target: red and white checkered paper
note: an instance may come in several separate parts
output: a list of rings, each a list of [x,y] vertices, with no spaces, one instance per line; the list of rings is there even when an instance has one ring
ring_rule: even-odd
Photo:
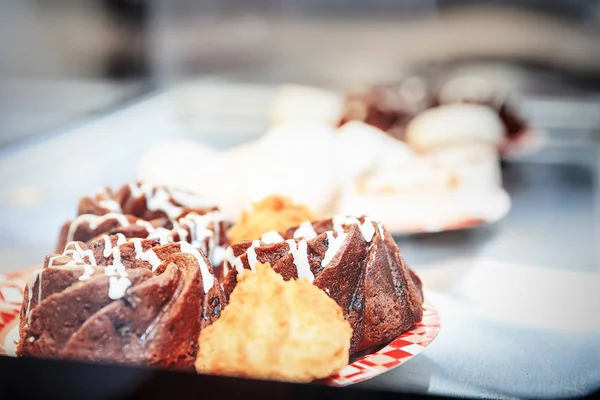
[[[350,364],[337,373],[320,382],[333,386],[345,386],[366,380],[390,370],[404,363],[422,351],[437,335],[440,329],[440,321],[438,313],[430,304],[426,303],[422,321],[410,330],[404,333],[380,350],[361,357]],[[20,310],[23,297],[23,290],[26,283],[30,278],[34,269],[28,269],[0,275],[0,354],[11,354],[7,342],[15,338],[14,331],[18,323]]]
[[[344,386],[360,382],[371,378],[388,371],[404,363],[418,354],[436,337],[440,330],[440,319],[436,309],[430,304],[426,302],[422,321],[410,330],[402,334],[386,346],[378,351],[359,358],[344,368],[336,374],[326,378],[323,382],[332,386]]]

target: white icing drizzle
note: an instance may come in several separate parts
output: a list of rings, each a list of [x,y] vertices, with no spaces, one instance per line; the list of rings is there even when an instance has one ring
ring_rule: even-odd
[[[179,227],[173,230],[179,235],[179,241],[186,241],[188,236],[188,234],[187,230]]]
[[[208,266],[204,260],[198,249],[186,242],[182,241],[183,242],[179,242],[180,246],[180,251],[186,253],[193,255],[197,259],[198,263],[202,276],[203,284],[203,288],[206,295],[213,286],[214,284],[214,278],[210,271],[209,272]]]
[[[221,264],[224,260],[225,253],[226,251],[225,247],[221,246],[216,246],[213,248],[211,262],[213,266],[217,266]]]
[[[291,239],[286,241],[289,246],[289,252],[292,254],[297,271],[298,279],[308,279],[308,281],[312,283],[314,280],[314,276],[310,268],[308,260],[307,244],[306,240],[302,239],[297,243]]]
[[[87,280],[93,275],[95,271],[92,265],[83,265],[84,273],[78,278],[80,281],[84,281]]]
[[[87,222],[89,226],[92,230],[97,228],[100,224],[108,220],[113,219],[117,220],[121,226],[125,226],[129,225],[129,221],[125,215],[117,213],[109,213],[102,216],[99,216],[91,214],[83,214],[74,219],[71,223],[67,235],[67,242],[73,241],[73,237],[77,229],[82,223]]]
[[[156,229],[152,224],[147,221],[143,220],[137,220],[135,223],[136,225],[143,226],[149,234],[150,234],[156,230]]]
[[[369,243],[370,243],[372,239],[375,232],[375,228],[373,225],[373,220],[368,217],[365,217],[365,221],[361,224],[357,218],[349,216],[338,216],[333,216],[333,230],[342,234],[344,231],[343,225],[347,225],[354,224],[358,225],[360,231],[364,239]]]
[[[109,288],[108,295],[110,299],[116,300],[122,298],[125,294],[127,289],[131,286],[131,282],[126,275],[125,277],[122,276],[111,276],[109,280]]]
[[[337,215],[332,218],[333,223],[333,230],[337,232],[344,232],[343,224],[346,223],[347,217],[339,215]]]
[[[314,229],[312,223],[309,221],[304,221],[306,222],[301,223],[297,230],[294,233],[293,237],[296,238],[300,238],[311,239],[316,238],[317,234]]]
[[[227,247],[229,248],[225,249],[223,259],[224,257],[224,273],[226,277],[230,271],[231,267],[235,267],[239,274],[243,272],[243,265],[241,261],[240,257],[235,257],[232,247]]]
[[[93,266],[98,265],[92,249],[83,250],[78,242],[71,242],[66,245],[63,256],[71,255],[71,259],[64,266],[75,266],[82,265],[83,269],[83,274],[78,279],[81,281],[87,281],[95,272]],[[48,267],[50,267],[53,260],[58,257],[54,257],[50,259]],[[83,258],[88,257],[88,262]]]
[[[136,183],[130,183],[128,184],[131,194],[131,196],[138,198],[144,194],[143,187],[145,185],[138,186],[138,184]]]
[[[321,263],[321,267],[327,267],[332,260],[338,252],[346,238],[347,234],[343,232],[338,232],[337,237],[334,237],[334,233],[335,232],[331,231],[326,232],[328,240],[328,247],[324,257]]]
[[[164,206],[161,210],[167,212],[167,208],[176,207],[174,203],[180,204],[188,208],[206,208],[214,206],[214,202],[210,200],[206,197],[176,189],[170,189],[163,187],[157,187],[155,191],[153,186],[145,183],[130,183],[129,186],[132,196],[138,198],[145,194],[147,201],[147,205],[150,199],[159,198],[161,201],[155,200],[158,206]],[[160,204],[166,198],[169,204]],[[175,215],[172,219],[179,215]]]
[[[241,260],[241,256],[237,256],[234,261],[234,265],[238,273],[238,274],[242,274],[244,271],[243,263]]]
[[[112,199],[107,199],[99,201],[100,206],[104,207],[105,208],[114,213],[121,213],[122,209],[119,203],[116,201]]]
[[[131,287],[131,282],[128,278],[125,268],[121,261],[120,252],[119,247],[114,247],[112,251],[113,260],[113,264],[109,265],[104,268],[104,273],[110,277],[109,282],[109,289],[108,294],[109,298],[115,300],[123,297],[128,287]]]
[[[161,227],[157,228],[153,231],[147,236],[147,239],[159,239],[160,241],[160,245],[165,245],[171,242],[172,238],[171,231],[165,228]]]
[[[84,274],[78,279],[83,280],[87,280],[94,272],[93,268],[85,268],[86,265],[95,265],[97,264],[92,250],[90,249],[84,251],[80,246],[78,242],[71,242],[67,244],[67,245],[63,255],[71,255],[72,259],[65,265],[67,266],[84,265]],[[85,261],[84,257],[88,257],[88,262]],[[75,248],[69,248],[70,246]]]
[[[109,257],[112,253],[113,247],[111,239],[108,235],[103,235],[102,238],[104,240],[105,246],[103,251],[103,255],[105,258]],[[125,237],[122,233],[117,233],[116,236],[117,236],[117,240],[116,245],[119,246],[125,243],[126,243],[127,239]]]
[[[271,244],[278,243],[284,241],[284,239],[277,231],[273,230],[263,234],[260,239],[263,243],[267,244]]]
[[[113,260],[113,264],[112,264],[115,268],[116,272],[120,274],[122,276],[126,276],[125,267],[122,263],[120,255],[120,251],[119,247],[115,247],[112,252]]]
[[[381,223],[379,223],[377,224],[380,235],[382,240],[386,239],[385,238],[383,227]]]
[[[125,293],[127,288],[131,286],[131,282],[128,278],[125,267],[122,263],[121,259],[119,246],[127,242],[126,236],[118,232],[117,236],[116,246],[113,246],[110,236],[106,235],[102,236],[105,246],[103,252],[104,257],[113,256],[113,264],[104,267],[104,273],[110,277],[109,282],[108,297],[114,300],[121,298]],[[65,266],[82,265],[84,272],[78,279],[81,281],[87,281],[96,271],[93,267],[97,265],[92,249],[83,250],[78,242],[71,242],[67,244],[66,249],[63,255],[71,255],[71,259]],[[136,251],[136,258],[141,258],[151,264],[154,271],[157,257],[155,253],[138,251],[138,243],[134,244]],[[50,258],[49,267],[52,260],[57,257]],[[84,261],[84,257],[88,257],[88,262]]]
[[[117,238],[117,246],[121,245],[127,242],[127,240],[125,236],[121,233],[118,233],[116,234]]]
[[[46,267],[50,268],[53,264],[54,260],[62,256],[60,255],[56,256],[54,256],[49,258],[48,261],[48,266]]]
[[[247,252],[248,261],[250,268],[254,273],[255,269],[255,266],[257,262],[257,257],[256,253],[255,248],[256,247],[260,246],[260,241],[258,240],[253,240],[251,247],[247,249],[246,254]]]
[[[227,247],[229,248],[225,249],[224,256],[225,264],[232,265],[234,265],[233,264],[235,260],[234,252],[232,247]]]
[[[367,242],[368,243],[370,243],[375,233],[375,227],[373,223],[370,219],[366,218],[365,219],[364,223],[359,225],[359,227],[364,238]]]
[[[179,220],[179,225],[186,226],[190,229],[190,241],[192,245],[200,248],[207,256],[213,265],[219,265],[222,261],[222,255],[224,250],[220,248],[219,244],[220,240],[220,224],[222,220],[222,214],[218,211],[213,211],[203,215],[195,213],[190,213]],[[212,229],[209,228],[212,222]],[[206,241],[208,238],[208,246]]]
[[[184,208],[177,206],[171,202],[171,197],[168,191],[163,188],[159,187],[155,189],[148,185],[142,185],[142,189],[145,195],[147,208],[152,211],[163,211],[169,218],[174,219],[180,216]]]
[[[130,183],[129,188],[132,196],[138,198],[144,195],[145,197],[147,209],[153,211],[163,211],[170,219],[175,219],[180,216],[183,210],[182,208],[177,206],[172,202],[170,193],[164,188],[159,187],[155,188],[153,186],[146,184],[139,185],[135,183]]]
[[[135,258],[145,261],[150,263],[152,267],[152,271],[154,272],[162,262],[162,261],[151,248],[146,251],[143,251],[142,243],[142,239],[135,238],[130,241],[134,243],[135,254]]]
[[[105,246],[103,251],[103,255],[105,258],[109,257],[112,251],[113,246],[110,238],[108,235],[103,235],[102,238],[104,240]]]
[[[207,254],[206,239],[213,236],[214,232],[207,226],[212,222],[211,215],[201,215],[194,213],[189,213],[178,221],[180,225],[188,227],[190,231],[190,238],[191,244],[202,249]]]

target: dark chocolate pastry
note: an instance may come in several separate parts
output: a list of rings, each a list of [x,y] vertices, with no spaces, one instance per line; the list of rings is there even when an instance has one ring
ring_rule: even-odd
[[[197,351],[199,332],[217,319],[226,303],[226,298],[207,258],[196,248],[186,242],[161,245],[159,239],[132,239],[123,243],[123,236],[112,235],[89,243],[75,242],[69,243],[63,254],[47,256],[43,268],[35,273],[25,290],[20,322],[20,339],[17,349],[17,356],[53,357],[91,361],[143,365],[189,370],[193,370]]]
[[[305,224],[282,233],[282,242],[268,244],[258,241],[247,241],[234,244],[229,249],[225,264],[226,274],[223,286],[226,296],[230,295],[237,283],[237,275],[247,269],[252,269],[257,262],[270,263],[274,271],[282,275],[284,279],[305,278],[324,291],[337,302],[353,329],[350,352],[355,353],[388,342],[410,328],[421,320],[423,298],[420,281],[412,271],[406,266],[392,237],[380,224],[365,218],[336,218]]]
[[[86,196],[79,200],[78,215],[89,214],[101,215],[112,213],[129,214],[148,221],[160,218],[167,218],[175,220],[190,212],[194,212],[201,215],[217,209],[215,205],[209,202],[201,196],[180,190],[176,190],[161,186],[155,186],[140,182],[136,182],[124,185],[115,191],[110,188],[102,188],[93,196]]]
[[[126,238],[161,238],[163,243],[186,241],[201,249],[208,257],[219,274],[222,263],[224,251],[229,244],[226,232],[226,225],[217,207],[202,206],[200,201],[191,194],[143,184],[137,183],[124,186],[115,192],[107,187],[92,197],[84,197],[79,201],[78,216],[74,219],[65,223],[61,229],[56,250],[60,254],[71,241],[89,242],[107,235],[121,234]]]
[[[353,120],[358,120],[381,129],[399,140],[404,140],[404,131],[409,122],[419,113],[435,105],[435,98],[431,89],[426,81],[420,77],[415,76],[397,83],[376,85],[365,91],[352,92],[347,95],[339,126]]]
[[[486,105],[494,109],[505,125],[506,133],[509,138],[523,132],[526,127],[525,121],[518,113],[515,107],[502,92],[483,79],[464,77],[449,80],[439,87],[423,77],[415,75],[394,83],[375,85],[366,90],[347,93],[343,112],[339,124],[340,126],[352,120],[358,120],[381,129],[399,140],[404,140],[406,126],[416,115],[428,109],[444,104],[460,102]]]

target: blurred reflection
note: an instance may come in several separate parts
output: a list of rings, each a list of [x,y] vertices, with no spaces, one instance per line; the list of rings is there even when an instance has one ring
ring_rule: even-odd
[[[248,81],[282,83],[291,81],[347,88],[355,83],[395,80],[408,70],[449,61],[480,60],[513,61],[557,69],[582,77],[585,86],[598,82],[600,49],[597,38],[600,7],[598,2],[575,1],[571,2],[533,1],[513,2],[425,1],[338,1],[278,2],[267,0],[247,2],[236,1],[94,0],[53,2],[6,0],[0,7],[0,146],[56,128],[74,119],[119,103],[152,88],[153,81],[166,84],[199,76]],[[521,86],[531,78],[508,72],[511,84]],[[487,73],[508,75],[494,67]]]
[[[140,1],[85,0],[59,2],[6,0],[0,7],[0,100],[0,145],[5,145],[57,128],[91,113],[103,110],[139,94],[148,87],[147,74],[147,42],[146,27],[148,2]]]

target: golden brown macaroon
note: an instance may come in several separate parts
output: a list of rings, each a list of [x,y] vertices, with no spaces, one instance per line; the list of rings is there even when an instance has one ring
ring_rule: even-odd
[[[233,243],[245,240],[255,240],[260,239],[261,235],[272,230],[283,232],[291,226],[296,226],[306,221],[316,220],[317,216],[310,210],[306,206],[294,203],[290,198],[278,195],[271,195],[258,202],[252,204],[252,211],[244,211],[239,220],[228,232],[231,242]]]
[[[222,375],[301,382],[308,382],[330,376],[348,364],[350,340],[353,331],[345,319],[339,306],[321,290],[306,280],[285,281],[266,264],[258,263],[254,273],[249,271],[239,276],[239,283],[231,295],[230,302],[216,322],[202,331],[199,340],[199,353],[195,364],[198,372]]]

